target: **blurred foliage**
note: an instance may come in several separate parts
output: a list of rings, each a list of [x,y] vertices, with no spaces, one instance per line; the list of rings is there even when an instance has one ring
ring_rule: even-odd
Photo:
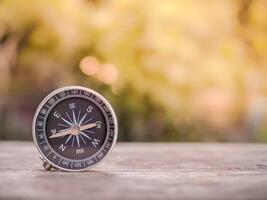
[[[35,108],[46,94],[59,87],[69,85],[82,85],[97,90],[110,100],[118,115],[120,127],[119,140],[131,141],[267,141],[267,7],[267,0],[231,0],[227,1],[215,0],[148,1],[134,0],[46,0],[1,0],[0,6],[0,139],[31,139],[31,121]]]

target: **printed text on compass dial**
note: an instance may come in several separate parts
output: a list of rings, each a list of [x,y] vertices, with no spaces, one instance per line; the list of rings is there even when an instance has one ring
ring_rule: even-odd
[[[46,129],[47,138],[49,143],[54,150],[59,154],[67,158],[72,159],[83,159],[88,157],[92,155],[98,151],[103,144],[106,137],[106,122],[103,114],[97,105],[92,102],[82,98],[76,97],[72,98],[66,99],[54,106],[47,118]]]

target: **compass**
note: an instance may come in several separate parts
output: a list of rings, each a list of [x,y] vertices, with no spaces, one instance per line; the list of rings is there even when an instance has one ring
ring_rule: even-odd
[[[48,170],[54,168],[67,171],[83,171],[99,163],[112,149],[116,141],[118,128],[115,114],[111,106],[103,96],[93,90],[79,86],[70,86],[57,89],[45,97],[36,110],[32,127],[33,138],[38,150],[44,166]]]

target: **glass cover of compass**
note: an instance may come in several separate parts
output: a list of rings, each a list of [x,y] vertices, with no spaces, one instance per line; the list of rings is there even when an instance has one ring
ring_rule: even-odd
[[[97,164],[112,150],[117,138],[117,122],[115,114],[112,108],[105,98],[93,90],[84,87],[76,86],[71,86],[58,89],[48,95],[40,104],[36,111],[33,121],[33,138],[42,159],[55,168],[68,171],[83,171]]]

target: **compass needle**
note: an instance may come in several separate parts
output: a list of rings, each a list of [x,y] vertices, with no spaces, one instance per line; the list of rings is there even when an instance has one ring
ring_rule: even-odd
[[[92,128],[96,127],[96,123],[89,123],[91,124],[84,125],[80,127],[80,129],[81,131]]]
[[[61,131],[59,131],[59,132],[54,134],[49,137],[50,138],[54,138],[61,137],[66,135],[71,134],[71,130],[69,129]]]

